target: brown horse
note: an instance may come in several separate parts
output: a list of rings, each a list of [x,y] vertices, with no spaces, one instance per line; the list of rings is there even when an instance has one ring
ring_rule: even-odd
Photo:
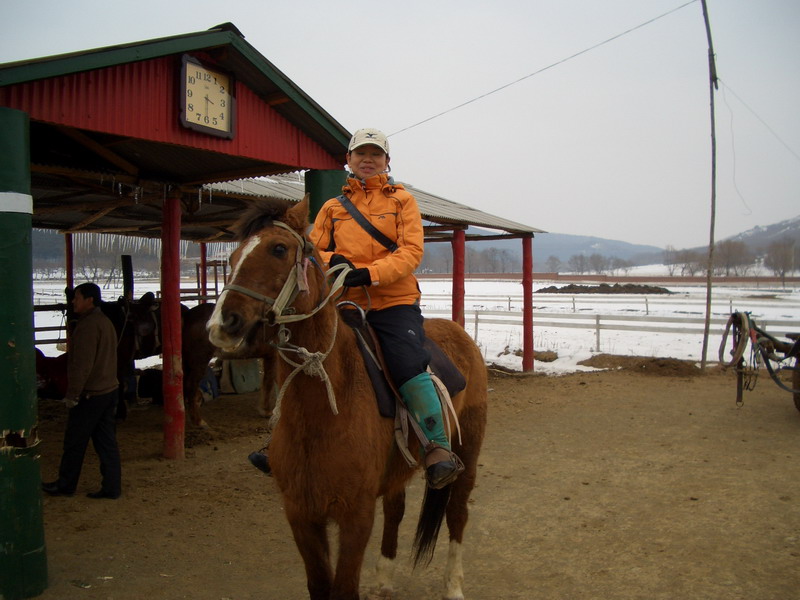
[[[276,380],[283,387],[280,414],[269,448],[270,463],[298,549],[305,563],[308,591],[312,600],[358,600],[361,567],[375,516],[375,498],[383,496],[384,525],[378,573],[380,591],[386,598],[392,592],[391,575],[397,552],[398,528],[405,509],[405,487],[415,471],[406,463],[394,442],[394,421],[381,416],[352,330],[341,322],[336,306],[329,300],[341,285],[343,273],[332,284],[319,267],[319,255],[303,235],[308,225],[308,204],[306,199],[292,208],[263,205],[241,219],[239,233],[242,243],[231,256],[232,275],[208,324],[210,341],[227,351],[259,356],[275,353],[270,344],[277,345]],[[487,372],[478,348],[460,326],[450,320],[426,320],[425,333],[447,353],[467,379],[467,387],[452,399],[460,425],[460,437],[454,434],[453,449],[465,463],[465,470],[453,484],[440,490],[426,490],[414,544],[416,563],[430,561],[442,521],[446,515],[450,539],[444,595],[448,599],[462,599],[462,538],[468,515],[467,501],[475,482],[478,456],[485,429],[487,405]],[[331,562],[327,530],[328,523],[338,524],[339,548],[335,570]],[[412,439],[409,449],[419,457],[419,445]]]

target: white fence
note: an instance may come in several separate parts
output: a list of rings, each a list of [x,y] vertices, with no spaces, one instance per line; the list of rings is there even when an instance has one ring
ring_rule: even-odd
[[[595,352],[634,351],[638,350],[662,352],[664,343],[678,343],[688,348],[687,356],[698,356],[705,325],[705,294],[699,289],[690,293],[665,295],[611,294],[533,294],[534,345],[536,350],[555,348],[565,352],[565,346],[578,344]],[[755,294],[724,290],[713,298],[710,325],[710,353],[715,355],[729,315],[735,311],[750,311],[759,324],[779,336],[800,330],[800,300],[794,295],[763,293]],[[492,345],[490,339],[503,338],[501,346],[516,343],[512,332],[522,332],[522,295],[494,294],[467,294],[465,298],[465,327],[476,341],[486,346]],[[451,317],[450,295],[425,293],[423,297],[423,313],[429,317]]]
[[[705,317],[678,317],[647,315],[617,315],[554,313],[533,313],[533,327],[585,329],[595,331],[595,351],[601,351],[601,330],[638,332],[643,333],[704,334]],[[470,312],[465,312],[465,328],[472,331],[473,340],[479,341],[481,328],[490,325],[498,325],[522,327],[522,313],[518,311],[505,311],[475,310]],[[800,320],[758,319],[758,325],[780,336],[787,332],[800,331]],[[728,317],[723,318],[715,317],[710,320],[710,335],[722,336]],[[448,310],[426,309],[422,311],[426,317],[437,317],[448,318],[452,312]]]

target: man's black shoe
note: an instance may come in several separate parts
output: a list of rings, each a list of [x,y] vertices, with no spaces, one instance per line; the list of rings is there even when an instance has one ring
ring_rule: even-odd
[[[91,492],[87,493],[87,497],[94,499],[118,499],[120,496],[119,492],[115,494],[102,489],[95,492]]]
[[[42,484],[42,490],[46,493],[52,496],[63,496],[70,497],[74,495],[74,492],[70,492],[63,490],[59,487],[58,481],[55,481],[46,483],[44,481]]]
[[[267,475],[271,474],[271,468],[269,464],[267,455],[261,452],[254,451],[248,455],[248,459],[251,463],[254,466]]]

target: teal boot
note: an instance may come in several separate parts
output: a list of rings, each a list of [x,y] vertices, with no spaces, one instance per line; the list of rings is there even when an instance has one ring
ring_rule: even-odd
[[[456,455],[451,452],[451,448],[445,432],[440,401],[429,374],[425,372],[418,375],[404,383],[399,389],[400,393],[410,412],[425,434],[429,441],[428,445],[425,449],[425,459],[426,477],[430,488],[439,489],[453,482],[463,469],[463,465]]]

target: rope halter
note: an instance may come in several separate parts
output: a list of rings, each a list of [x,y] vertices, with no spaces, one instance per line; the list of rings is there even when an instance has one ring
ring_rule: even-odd
[[[335,322],[330,344],[325,352],[311,352],[304,348],[290,343],[291,331],[286,327],[287,323],[297,322],[310,318],[323,308],[334,295],[343,287],[345,277],[350,270],[349,266],[345,264],[334,266],[327,271],[326,277],[336,275],[327,295],[310,312],[298,314],[292,304],[300,292],[308,292],[307,270],[313,245],[288,225],[280,221],[274,221],[273,225],[286,229],[295,237],[298,242],[295,261],[283,286],[275,298],[270,297],[240,285],[230,284],[224,286],[223,292],[227,290],[240,293],[264,303],[264,315],[258,320],[269,325],[279,325],[275,347],[282,359],[295,368],[281,386],[276,403],[279,404],[289,384],[298,372],[302,370],[307,375],[320,377],[325,384],[330,407],[334,415],[339,414],[332,385],[323,365],[324,361],[330,353],[334,345],[338,328],[338,317]],[[293,361],[286,355],[289,351],[300,356],[300,362]]]

